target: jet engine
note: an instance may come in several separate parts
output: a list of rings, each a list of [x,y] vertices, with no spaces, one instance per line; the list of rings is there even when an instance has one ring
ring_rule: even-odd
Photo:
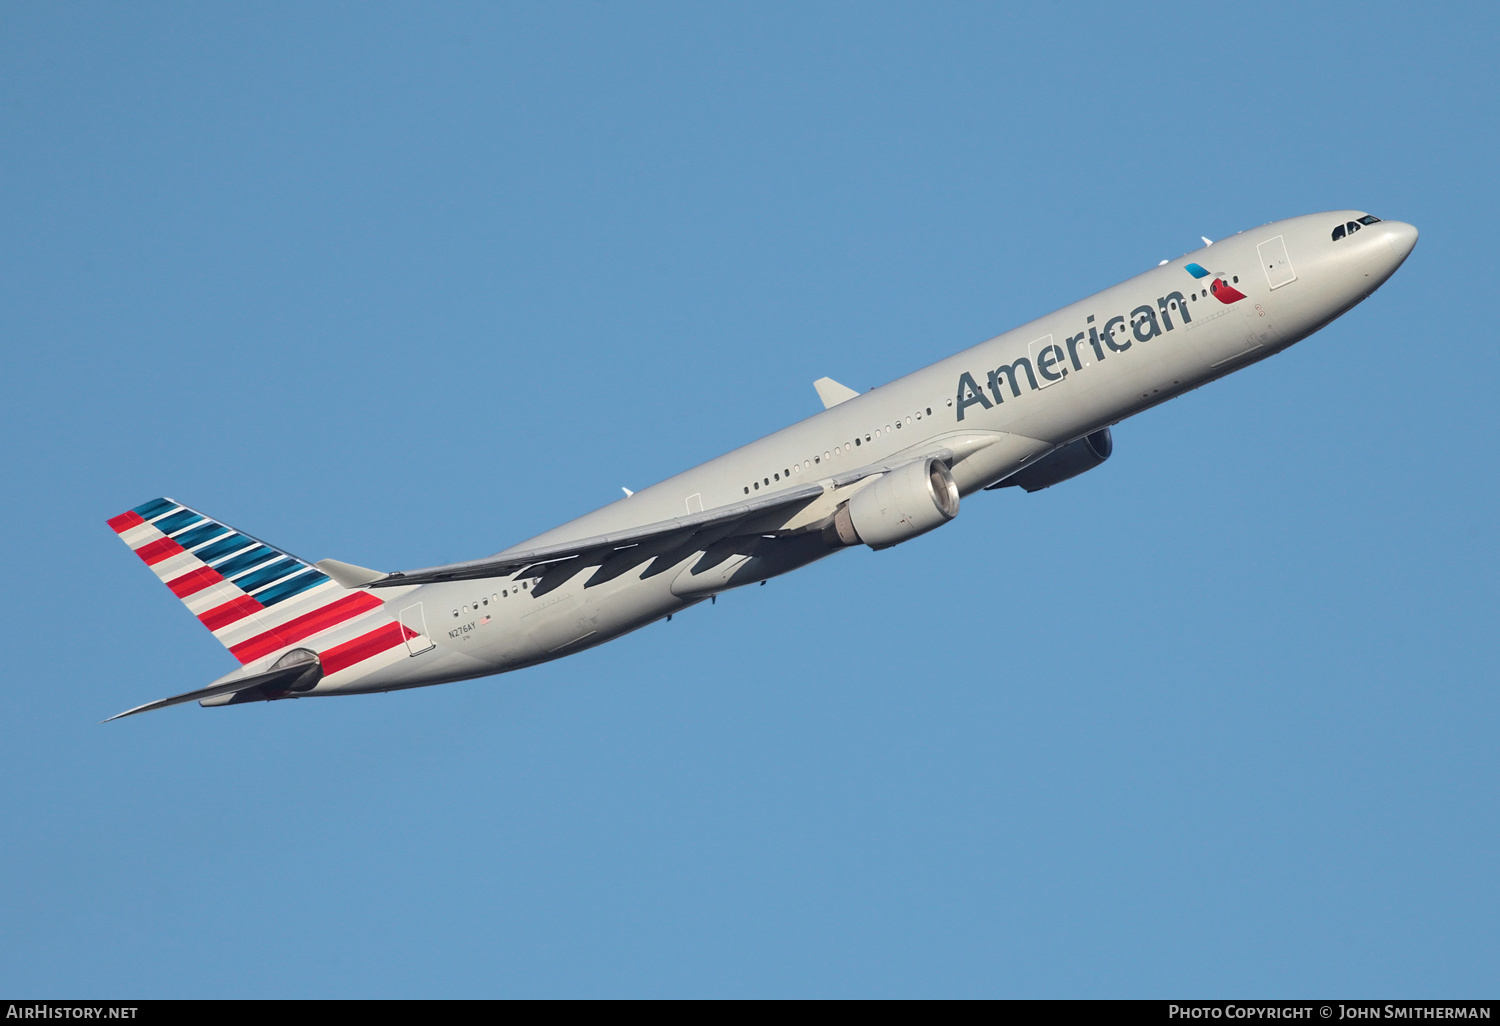
[[[950,469],[944,462],[934,457],[926,457],[887,473],[857,493],[835,513],[832,523],[823,532],[829,544],[850,545],[862,543],[877,550],[898,544],[943,525],[955,517],[959,508],[959,493]]]
[[[1035,492],[1069,479],[1094,468],[1106,461],[1112,453],[1112,438],[1110,428],[1106,427],[1058,448],[1036,463],[987,488],[987,490],[1019,485],[1028,492]]]

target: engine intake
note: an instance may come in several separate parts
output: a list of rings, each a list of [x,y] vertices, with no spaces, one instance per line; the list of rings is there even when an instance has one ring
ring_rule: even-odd
[[[927,457],[884,474],[872,484],[864,488],[838,509],[823,536],[831,544],[846,545],[863,544],[878,550],[901,543],[945,524],[958,514],[960,496],[950,468],[936,457]]]
[[[987,488],[986,490],[1018,486],[1029,492],[1035,492],[1079,475],[1105,462],[1112,454],[1112,437],[1110,428],[1106,427],[1058,448],[1036,463]]]

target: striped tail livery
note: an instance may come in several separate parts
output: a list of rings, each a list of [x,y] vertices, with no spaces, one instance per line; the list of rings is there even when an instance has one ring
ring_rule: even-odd
[[[406,655],[416,641],[425,642],[425,626],[405,627],[387,609],[387,604],[369,591],[346,588],[314,565],[168,498],[158,498],[110,519],[107,523],[239,662],[242,667],[206,688],[129,710],[120,716],[196,699],[205,706],[292,696],[320,685],[332,687]]]

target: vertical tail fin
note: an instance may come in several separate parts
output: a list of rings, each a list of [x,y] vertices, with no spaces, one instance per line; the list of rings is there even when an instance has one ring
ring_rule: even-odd
[[[367,591],[346,589],[310,563],[167,498],[158,498],[108,520],[109,526],[243,665],[337,627],[396,631],[395,643],[400,645],[402,631],[383,610],[384,603]]]

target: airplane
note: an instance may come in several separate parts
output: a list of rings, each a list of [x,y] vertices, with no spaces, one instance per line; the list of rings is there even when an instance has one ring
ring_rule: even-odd
[[[825,377],[815,383],[824,411],[486,558],[389,574],[330,559],[312,564],[171,499],[157,498],[110,519],[108,524],[234,656],[240,666],[202,688],[131,708],[110,720],[195,700],[202,706],[391,691],[478,678],[540,664],[601,644],[732,589],[763,582],[850,547],[884,549],[916,538],[955,519],[963,496],[1012,486],[1034,493],[1101,465],[1111,454],[1113,424],[1279,352],[1323,327],[1373,293],[1407,259],[1419,236],[1414,226],[1348,210],[1295,217],[1222,239],[994,338],[863,394]]]

